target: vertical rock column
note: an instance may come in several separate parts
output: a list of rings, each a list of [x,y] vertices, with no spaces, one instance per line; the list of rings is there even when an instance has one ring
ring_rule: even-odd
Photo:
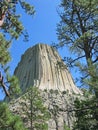
[[[34,46],[33,47],[28,49],[22,57],[20,62],[17,67],[15,71],[15,75],[19,78],[21,88],[25,93],[26,88],[31,86],[35,86],[39,87],[39,89],[43,90],[45,89],[50,90],[50,89],[62,91],[69,91],[69,93],[77,93],[75,94],[81,93],[80,91],[75,85],[71,76],[71,75],[66,66],[59,55],[57,51],[52,47],[48,45],[44,44],[38,44]]]

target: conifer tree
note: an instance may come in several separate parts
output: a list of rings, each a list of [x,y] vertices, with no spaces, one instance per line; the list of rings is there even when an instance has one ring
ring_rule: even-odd
[[[77,66],[80,72],[81,72],[82,76],[80,79],[80,81],[85,84],[84,85],[89,87],[89,93],[90,93],[89,97],[84,100],[81,101],[79,100],[75,102],[76,111],[76,116],[78,120],[76,120],[74,129],[81,130],[97,130],[98,128],[98,80],[98,33],[98,4],[97,0],[62,0],[61,3],[60,8],[61,6],[61,12],[59,12],[59,13],[61,20],[59,24],[57,26],[57,32],[59,41],[60,41],[57,47],[61,47],[65,46],[68,47],[71,52],[74,56],[72,57],[68,57],[68,64],[73,67]],[[85,124],[86,119],[89,122]]]
[[[14,95],[16,96],[20,90],[18,83],[18,79],[14,76],[10,76],[9,71],[10,66],[8,66],[8,63],[11,59],[10,52],[9,53],[9,48],[14,40],[16,40],[20,37],[18,36],[25,35],[23,36],[27,39],[28,34],[24,32],[24,28],[25,29],[23,25],[20,21],[20,15],[16,13],[19,5],[26,13],[30,15],[34,15],[34,7],[28,3],[24,0],[0,0],[0,87],[3,88],[4,91],[6,96],[7,96],[10,98]],[[4,103],[0,103],[0,130],[25,130],[24,124],[23,124],[21,119],[20,117],[15,115],[11,113],[7,105],[3,102]],[[9,88],[10,90],[7,89]]]
[[[87,0],[89,1],[83,0],[62,0],[61,5],[60,5],[62,9],[60,13],[60,10],[59,13],[61,20],[59,24],[57,26],[57,31],[59,42],[58,46],[60,47],[65,46],[69,48],[75,59],[72,59],[72,56],[68,61],[70,65],[74,66],[78,66],[80,70],[85,76],[81,78],[82,81],[90,74],[87,68],[94,64],[97,64],[98,60],[98,21],[98,4],[97,0]]]
[[[12,114],[12,113],[9,109],[7,104],[3,102],[0,102],[0,130],[26,130],[26,128],[25,128],[23,123],[20,117],[16,115]]]
[[[22,9],[28,14],[32,16],[33,14],[34,16],[34,7],[25,1],[23,0],[1,0],[0,3],[0,86],[2,87],[5,92],[6,96],[11,96],[6,87],[7,85],[10,86],[10,91],[12,86],[15,93],[18,88],[19,91],[18,85],[11,86],[10,83],[12,81],[17,82],[17,79],[14,77],[11,78],[11,76],[9,76],[9,67],[7,63],[11,60],[10,51],[9,53],[9,48],[11,45],[13,41],[13,40],[17,40],[20,37],[18,36],[25,35],[23,36],[27,39],[28,36],[26,32],[25,34],[24,28],[25,29],[23,25],[20,21],[20,14],[17,14],[17,10],[18,8],[16,7],[21,6]],[[10,77],[10,81],[9,78]]]
[[[20,103],[21,108],[20,112],[21,110],[21,115],[24,115],[25,116],[24,119],[23,118],[25,124],[27,124],[26,126],[31,130],[35,130],[33,129],[40,130],[48,130],[48,125],[46,121],[49,120],[50,116],[50,115],[46,107],[44,106],[41,95],[40,94],[40,90],[36,87],[31,87],[27,90],[26,94],[23,95],[21,100]]]

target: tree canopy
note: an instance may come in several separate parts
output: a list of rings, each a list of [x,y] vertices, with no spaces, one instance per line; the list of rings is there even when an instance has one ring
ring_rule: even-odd
[[[28,36],[26,32],[24,31],[25,29],[23,25],[20,20],[21,15],[17,13],[18,6],[19,6],[29,15],[33,16],[35,11],[34,8],[34,6],[30,5],[30,4],[23,0],[1,0],[0,3],[0,31],[1,29],[0,36],[0,80],[1,78],[0,82],[0,86],[4,88],[6,86],[5,81],[9,87],[9,85],[11,81],[18,82],[13,80],[18,80],[16,79],[15,78],[15,77],[11,79],[11,75],[10,77],[8,72],[9,68],[8,63],[11,59],[11,58],[10,54],[9,49],[13,41],[13,40],[17,40],[19,37],[20,36],[22,35],[27,39]],[[7,97],[8,95],[8,93],[6,89],[5,93]],[[9,81],[9,76],[10,78],[10,80]],[[10,89],[11,91],[11,88]]]
[[[28,14],[30,15],[34,15],[34,7],[28,3],[23,0],[1,0],[0,3],[0,87],[3,88],[4,91],[6,96],[7,96],[10,98],[14,95],[16,96],[20,90],[18,83],[18,79],[14,76],[10,76],[9,72],[9,68],[8,63],[11,59],[11,58],[10,54],[9,49],[13,41],[13,40],[17,40],[20,37],[18,36],[24,35],[25,38],[27,38],[27,35],[24,30],[25,29],[23,25],[20,20],[21,15],[16,13],[19,5],[20,5],[23,10]],[[0,103],[0,130],[2,129],[3,130],[8,129],[13,130],[17,130],[21,129],[22,130],[26,130],[22,121],[20,117],[14,114],[9,110],[9,107],[4,101]],[[9,91],[8,89],[9,87]]]
[[[58,47],[62,47],[67,46],[71,52],[74,56],[72,57],[68,57],[68,64],[72,67],[78,67],[79,71],[81,72],[82,76],[80,76],[80,80],[84,85],[89,87],[88,92],[89,90],[89,97],[82,101],[79,100],[75,102],[75,106],[77,110],[76,113],[77,120],[75,126],[76,124],[75,130],[77,129],[80,130],[88,130],[95,129],[97,130],[98,126],[98,108],[98,81],[98,4],[97,0],[62,0],[61,3],[60,8],[61,8],[58,13],[59,13],[61,20],[57,26],[57,31],[59,42],[57,46]],[[88,120],[88,123],[85,124],[85,120]],[[87,110],[87,106],[88,104],[88,108]],[[93,109],[94,107],[94,111]]]
[[[83,0],[62,0],[60,7],[61,7],[61,11],[59,11],[59,13],[61,20],[59,24],[57,26],[57,31],[59,43],[58,46],[60,47],[65,46],[69,47],[70,51],[74,54],[74,59],[70,58],[70,60],[68,60],[69,64],[73,66],[78,66],[80,70],[85,76],[81,78],[82,82],[88,75],[91,75],[89,71],[87,71],[89,66],[94,65],[96,66],[97,72],[98,70],[98,66],[97,68],[98,60],[98,21],[98,4],[97,0],[87,0],[89,1]]]

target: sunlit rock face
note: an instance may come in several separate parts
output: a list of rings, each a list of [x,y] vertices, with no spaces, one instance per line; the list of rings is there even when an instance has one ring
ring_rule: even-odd
[[[17,67],[15,71],[15,75],[19,78],[21,89],[22,87],[23,92],[25,92],[27,88],[28,87],[32,86],[36,86],[40,88],[39,89],[43,90],[47,89],[48,90],[52,89],[55,90],[63,91],[67,91],[70,93],[74,93],[78,94],[81,93],[79,89],[76,87],[74,83],[71,75],[66,66],[59,55],[57,51],[52,47],[48,45],[44,44],[38,44],[34,46],[33,47],[28,49],[22,57],[20,62]]]
[[[40,93],[44,104],[47,108],[49,111],[51,115],[51,119],[48,122],[48,130],[64,130],[66,125],[71,129],[73,125],[74,119],[75,121],[73,109],[74,108],[73,103],[74,105],[74,100],[78,97],[80,98],[82,94],[80,90],[76,87],[74,83],[71,75],[66,66],[59,55],[57,51],[52,47],[48,45],[44,44],[38,44],[33,47],[28,49],[22,57],[20,62],[15,70],[15,75],[18,77],[20,84],[21,89],[22,87],[23,95],[25,95],[27,88],[31,86],[35,86],[39,88],[40,89]],[[23,119],[23,120],[27,117],[23,114],[23,109],[21,109],[20,103],[23,102],[22,96],[21,96],[16,99],[10,102],[10,103],[9,107],[12,112],[16,114],[19,114]],[[28,128],[28,125],[25,124],[27,128]],[[26,102],[27,103],[28,102],[24,100],[24,102]],[[24,123],[28,123],[26,122],[24,121]]]

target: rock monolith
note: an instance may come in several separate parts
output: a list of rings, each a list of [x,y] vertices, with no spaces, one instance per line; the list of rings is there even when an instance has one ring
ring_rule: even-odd
[[[77,93],[75,94],[81,93],[80,91],[75,85],[71,75],[65,64],[62,60],[58,52],[52,47],[46,44],[38,44],[28,49],[22,57],[20,62],[17,67],[15,71],[15,75],[17,76],[20,82],[20,85],[24,93],[26,89],[26,88],[30,86],[34,86],[39,87],[39,89],[43,90],[45,89],[50,90],[50,89],[62,91],[69,91],[69,93]]]
[[[14,74],[18,77],[20,84],[21,90],[22,88],[23,95],[25,95],[27,88],[31,86],[35,86],[39,88],[41,93],[41,96],[45,105],[49,111],[51,115],[51,119],[48,122],[48,130],[63,130],[68,129],[64,127],[68,126],[71,130],[74,121],[75,119],[74,117],[73,104],[76,97],[82,94],[79,88],[76,87],[73,80],[71,75],[67,67],[63,61],[62,60],[58,52],[52,47],[48,45],[44,44],[38,44],[28,49],[22,57],[16,69]],[[27,121],[29,119],[24,119],[26,118],[25,115],[22,114],[22,110],[20,106],[20,104],[23,100],[21,95],[20,97],[19,97],[9,105],[12,112],[16,114],[16,113],[20,115],[23,119]],[[28,125],[25,126],[28,127]]]

